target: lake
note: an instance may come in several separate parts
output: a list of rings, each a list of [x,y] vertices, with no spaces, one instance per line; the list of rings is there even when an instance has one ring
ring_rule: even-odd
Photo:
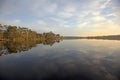
[[[58,42],[50,44],[41,44],[38,42],[19,43],[7,43],[1,42],[0,47],[0,80],[120,80],[120,41],[118,40],[107,40],[83,39],[74,39],[70,40],[65,40]]]

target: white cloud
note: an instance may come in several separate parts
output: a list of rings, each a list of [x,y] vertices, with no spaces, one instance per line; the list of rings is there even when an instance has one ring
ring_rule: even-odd
[[[76,6],[72,4],[70,5],[71,4],[67,5],[64,7],[64,11],[69,12],[75,12],[77,8],[76,7]]]
[[[65,27],[69,28],[71,26],[69,25],[63,25],[63,27]]]
[[[58,18],[52,17],[50,17],[50,19],[56,22],[61,22],[62,20]]]
[[[112,16],[116,17],[118,16],[114,13],[111,13],[105,16]]]
[[[1,21],[0,25],[1,24],[13,25],[20,26],[21,24],[21,20],[18,19],[12,20],[0,19],[0,23]]]
[[[106,19],[102,16],[94,16],[92,19],[95,21],[105,21]]]
[[[49,4],[43,7],[45,8],[42,9],[45,9],[46,12],[53,13],[57,10],[57,4],[53,3],[52,3],[50,4]]]
[[[60,12],[59,11],[58,16],[64,19],[65,18],[70,18],[74,15],[72,13],[68,12]]]
[[[101,5],[103,6],[100,6],[101,9],[106,8],[108,4],[109,4],[111,0],[106,0],[106,2],[103,2],[105,3]]]
[[[38,25],[43,26],[47,26],[47,23],[46,22],[42,20],[38,20],[37,23]]]
[[[16,23],[22,22],[19,20],[14,20],[15,24]]]
[[[89,23],[88,22],[84,22],[84,23],[77,24],[78,29],[79,28],[83,28],[87,26],[88,26]]]
[[[96,16],[99,15],[100,15],[100,11],[96,11],[91,13]]]

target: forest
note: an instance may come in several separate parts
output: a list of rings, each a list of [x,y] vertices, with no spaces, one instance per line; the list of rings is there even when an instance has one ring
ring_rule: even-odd
[[[54,34],[54,33],[50,31],[51,32],[37,33],[36,31],[32,31],[32,30],[25,27],[14,26],[10,25],[4,25],[0,24],[0,41],[15,41],[19,42],[24,41],[32,41],[37,40],[43,42],[54,41],[52,42],[57,41],[58,41],[62,39],[62,38],[63,37],[58,34]]]

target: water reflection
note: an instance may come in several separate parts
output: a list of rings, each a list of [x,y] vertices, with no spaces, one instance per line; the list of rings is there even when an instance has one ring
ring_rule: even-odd
[[[3,55],[5,55],[13,53],[18,53],[22,51],[27,51],[32,48],[35,47],[36,47],[37,44],[49,45],[52,46],[55,42],[59,43],[61,41],[47,40],[43,42],[39,41],[31,41],[17,42],[6,42],[0,41],[0,56]]]
[[[120,80],[120,48],[120,41],[98,40],[65,40],[57,44],[52,45],[54,46],[46,46],[39,44],[35,47],[23,53],[27,53],[26,54],[22,54],[16,55],[18,54],[3,56],[0,57],[0,80],[45,80]]]

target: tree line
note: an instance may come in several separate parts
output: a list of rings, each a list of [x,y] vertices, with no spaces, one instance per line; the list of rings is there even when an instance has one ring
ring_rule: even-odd
[[[58,41],[62,39],[62,36],[58,35],[60,34],[55,34],[52,32],[37,33],[36,31],[31,31],[33,30],[24,27],[14,26],[8,25],[4,25],[0,24],[0,40],[3,41],[26,41],[30,40],[28,41],[38,40],[43,42],[50,41]]]

